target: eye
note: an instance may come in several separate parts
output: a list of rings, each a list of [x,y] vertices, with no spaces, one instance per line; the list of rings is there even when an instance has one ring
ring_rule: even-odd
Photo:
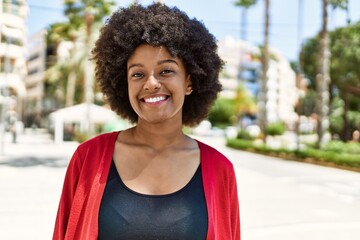
[[[175,71],[168,69],[166,69],[162,71],[161,74],[164,75],[170,74],[174,72]]]
[[[132,73],[130,76],[133,78],[140,78],[144,76],[144,74],[139,72],[134,72],[136,73]]]

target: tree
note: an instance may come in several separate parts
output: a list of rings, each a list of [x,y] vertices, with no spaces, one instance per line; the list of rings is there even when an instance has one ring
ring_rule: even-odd
[[[83,90],[87,91],[81,86],[85,84],[84,68],[89,59],[89,50],[97,37],[98,30],[101,27],[103,18],[111,13],[111,9],[115,5],[115,1],[103,0],[64,0],[65,7],[64,14],[68,17],[68,22],[56,23],[50,26],[48,37],[48,43],[56,48],[63,41],[70,41],[73,47],[70,52],[70,56],[68,60],[52,66],[47,72],[52,76],[48,78],[48,83],[57,83],[65,81],[65,83],[61,84],[64,88],[63,91],[65,96],[63,98],[66,106],[70,106],[77,102],[82,102],[85,94]],[[57,76],[57,81],[53,79]],[[91,19],[91,21],[87,21],[87,19]]]
[[[319,55],[318,53],[319,63],[316,78],[316,89],[318,93],[316,103],[316,110],[318,119],[317,128],[318,141],[317,144],[318,148],[324,141],[324,136],[328,130],[329,126],[328,113],[329,115],[329,98],[330,100],[329,91],[330,76],[329,67],[330,54],[329,47],[329,40],[327,28],[328,16],[328,0],[322,0],[322,27],[319,36]]]
[[[264,38],[264,42],[262,58],[262,74],[260,87],[259,106],[259,124],[262,131],[264,135],[264,139],[266,142],[266,136],[267,116],[267,111],[266,107],[267,103],[267,91],[268,93],[267,85],[268,79],[267,74],[269,67],[269,31],[270,19],[269,12],[270,0],[265,0],[265,21]]]
[[[257,110],[256,102],[252,95],[251,95],[243,85],[239,85],[237,89],[236,90],[236,96],[234,100],[234,109],[237,117],[238,123],[239,121],[241,125],[242,124],[241,119],[246,115],[255,115],[255,114]]]
[[[360,49],[360,41],[358,33],[360,32],[360,21],[359,23],[336,29],[329,33],[329,42],[331,54],[330,69],[331,80],[329,86],[329,95],[332,102],[329,115],[330,117],[330,129],[332,134],[337,134],[345,141],[350,139],[352,131],[360,128],[360,124],[357,120],[356,114],[360,112],[359,94],[357,89],[360,88],[360,57],[357,50]],[[302,49],[301,54],[302,62],[304,63],[303,68],[305,73],[312,83],[311,85],[314,89],[315,78],[317,71],[317,67],[319,64],[319,60],[316,56],[318,55],[320,42],[319,35],[306,41]]]
[[[266,107],[267,101],[267,74],[269,66],[269,39],[270,17],[270,0],[265,0],[265,13],[264,40],[262,54],[262,74],[260,82],[260,89],[258,99],[259,107],[258,118],[258,122],[261,129],[264,134],[266,142],[266,133],[265,131],[267,123],[267,111]],[[243,7],[243,8],[247,9],[257,3],[257,0],[239,0],[235,2],[235,6]]]
[[[360,96],[359,92],[360,84],[360,71],[359,67],[360,63],[360,56],[357,51],[360,47],[360,40],[358,36],[360,29],[360,23],[337,29],[329,34],[333,43],[331,46],[332,56],[330,72],[332,77],[332,81],[331,85],[334,90],[336,90],[336,94],[343,100],[343,111],[342,118],[343,126],[342,131],[338,133],[343,140],[350,140],[352,131],[356,129],[360,129],[360,122],[357,122],[358,117],[351,117],[356,115],[360,115],[360,107],[359,100]]]
[[[250,7],[256,4],[257,0],[238,0],[234,2],[234,5],[239,7],[242,9],[241,16],[241,39],[246,40],[247,40],[247,12]]]
[[[330,83],[330,48],[329,50],[330,42],[327,26],[328,20],[328,9],[329,3],[335,8],[339,7],[344,9],[347,4],[347,0],[322,0],[322,25],[321,30],[319,36],[319,56],[318,54],[319,62],[316,78],[316,88],[318,93],[318,97],[316,102],[316,106],[318,119],[317,132],[318,136],[318,140],[317,145],[318,147],[326,141],[324,138],[325,134],[328,132],[329,126],[329,122],[328,115],[329,117],[330,99],[329,87]]]

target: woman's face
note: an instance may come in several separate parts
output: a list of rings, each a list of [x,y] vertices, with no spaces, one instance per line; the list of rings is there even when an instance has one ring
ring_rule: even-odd
[[[182,109],[185,96],[191,93],[192,89],[190,77],[186,72],[185,68],[181,59],[172,57],[168,51],[164,46],[155,47],[147,44],[143,44],[136,48],[134,52],[129,58],[127,64],[127,74],[129,98],[132,107],[139,117],[139,121],[143,120],[150,123],[158,123],[172,119],[182,119]]]

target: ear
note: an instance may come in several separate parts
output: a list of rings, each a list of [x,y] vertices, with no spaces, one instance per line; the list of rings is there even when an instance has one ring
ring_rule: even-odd
[[[186,81],[185,79],[186,89],[185,95],[190,95],[192,92],[193,91],[191,78],[190,75],[188,75]]]

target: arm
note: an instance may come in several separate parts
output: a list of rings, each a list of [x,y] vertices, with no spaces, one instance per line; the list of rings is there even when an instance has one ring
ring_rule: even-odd
[[[240,227],[239,204],[237,188],[236,179],[235,173],[233,167],[232,170],[229,174],[229,187],[230,211],[231,217],[230,215],[231,221],[232,239],[237,240],[241,240]]]
[[[58,209],[53,237],[53,240],[61,240],[65,239],[67,228],[71,210],[73,203],[75,193],[79,177],[81,167],[81,163],[80,159],[78,155],[78,151],[76,151],[72,157],[69,164],[65,177],[63,188]]]

